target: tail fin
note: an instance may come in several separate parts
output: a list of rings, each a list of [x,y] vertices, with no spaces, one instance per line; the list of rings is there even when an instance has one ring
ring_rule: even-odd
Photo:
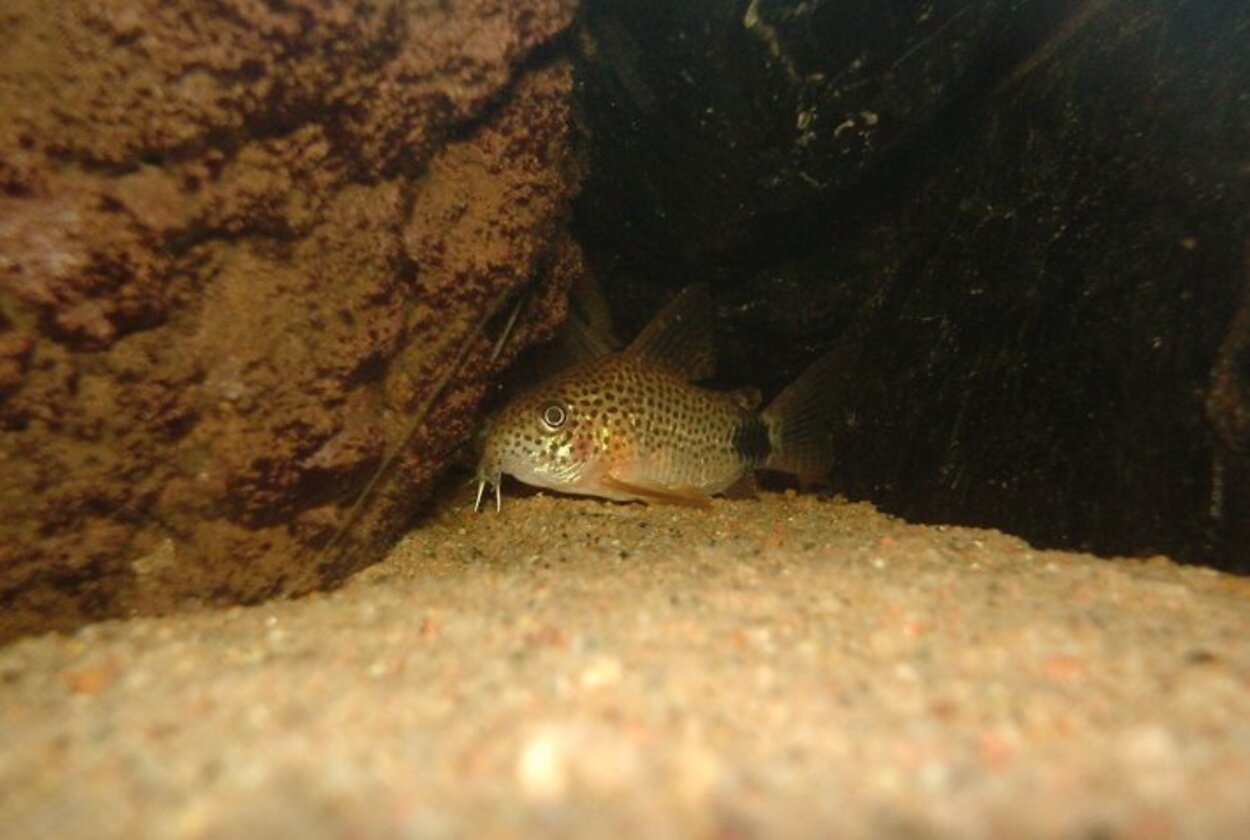
[[[762,414],[768,428],[771,452],[765,468],[793,474],[805,486],[823,481],[832,467],[834,459],[833,424],[837,389],[835,385],[844,368],[839,362],[843,354],[831,351],[816,361],[778,395]]]

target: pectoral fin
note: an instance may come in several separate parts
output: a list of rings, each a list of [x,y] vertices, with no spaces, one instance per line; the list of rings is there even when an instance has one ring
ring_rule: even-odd
[[[604,487],[619,493],[632,496],[636,499],[650,503],[668,504],[688,507],[707,508],[711,506],[710,496],[694,487],[667,487],[635,479],[627,481],[608,473],[601,480]]]

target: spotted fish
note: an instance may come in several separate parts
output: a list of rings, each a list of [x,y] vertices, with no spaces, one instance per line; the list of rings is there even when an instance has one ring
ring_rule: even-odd
[[[501,505],[500,483],[504,474],[540,488],[613,500],[708,506],[710,497],[738,487],[759,468],[791,473],[806,482],[823,478],[832,464],[830,385],[837,367],[829,355],[817,361],[761,412],[758,392],[713,392],[692,383],[710,377],[714,363],[710,298],[705,285],[688,287],[657,315],[626,350],[593,358],[567,369],[519,396],[489,420],[482,436],[482,453],[477,469],[477,510],[488,487],[494,487],[497,510]]]

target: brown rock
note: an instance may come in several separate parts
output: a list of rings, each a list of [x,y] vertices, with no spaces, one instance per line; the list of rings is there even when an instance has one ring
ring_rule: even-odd
[[[485,314],[524,286],[535,290],[507,357],[561,318],[563,293],[583,268],[564,221],[577,180],[564,146],[570,77],[559,50],[533,55],[569,26],[571,0],[478,0],[424,7],[378,0],[331,4],[99,2],[88,5],[15,0],[0,22],[7,45],[0,58],[0,286],[0,497],[0,638],[109,616],[166,611],[181,604],[246,602],[329,586],[385,549],[470,430],[485,383],[490,336],[479,336],[459,372],[448,370]],[[316,561],[374,472],[390,454],[401,454],[390,481],[381,483],[340,550]],[[428,419],[414,425],[413,412],[437,395]]]

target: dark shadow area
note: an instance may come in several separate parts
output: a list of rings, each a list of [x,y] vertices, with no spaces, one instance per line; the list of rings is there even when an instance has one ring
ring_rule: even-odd
[[[578,135],[589,174],[577,211],[578,236],[629,336],[668,291],[701,279],[714,284],[725,386],[751,384],[773,393],[818,353],[836,345],[845,358],[845,377],[830,398],[840,405],[838,490],[913,519],[999,526],[1041,545],[1140,555],[1164,552],[1183,560],[1249,572],[1250,322],[1239,316],[1250,280],[1244,249],[1250,230],[1250,168],[1243,141],[1250,131],[1250,8],[1230,2],[974,2],[896,3],[591,0],[583,8],[577,61]]]

